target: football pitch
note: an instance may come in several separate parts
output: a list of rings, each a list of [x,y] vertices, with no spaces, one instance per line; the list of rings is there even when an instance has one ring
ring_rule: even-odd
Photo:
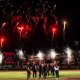
[[[26,75],[26,71],[0,71],[0,80],[27,80],[26,77],[27,73]],[[60,71],[60,76],[59,80],[80,80],[80,70],[64,70]],[[56,80],[55,77],[54,75],[54,78],[51,74],[50,76],[47,76],[47,78],[43,78],[39,79],[39,77],[37,80]],[[34,79],[32,78],[32,74],[30,80],[36,80]]]

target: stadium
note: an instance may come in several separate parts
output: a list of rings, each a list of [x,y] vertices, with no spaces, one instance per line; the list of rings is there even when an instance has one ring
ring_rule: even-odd
[[[80,40],[79,36],[80,32],[79,21],[79,17],[78,13],[79,7],[77,7],[77,3],[73,3],[65,0],[66,1],[63,0],[60,2],[56,0],[49,0],[51,1],[45,0],[0,0],[0,80],[36,80],[34,79],[41,80],[80,80]],[[75,10],[75,11],[73,10],[74,8]]]

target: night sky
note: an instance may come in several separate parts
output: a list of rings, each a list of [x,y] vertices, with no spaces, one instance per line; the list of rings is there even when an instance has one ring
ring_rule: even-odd
[[[66,20],[67,21],[67,25],[66,28],[67,26],[66,31],[66,40],[69,45],[73,48],[75,48],[74,45],[74,41],[80,41],[80,35],[79,37],[80,31],[80,21],[79,23],[80,15],[80,10],[79,12],[80,8],[79,2],[74,0],[75,1],[70,0],[72,1],[66,0],[62,0],[59,2],[57,2],[57,14],[59,18],[59,25],[60,27],[63,26],[62,23],[63,20]]]
[[[0,48],[4,51],[14,51],[15,49],[19,49],[21,48],[29,52],[31,52],[33,49],[34,51],[41,50],[45,50],[43,51],[50,49],[54,47],[58,50],[61,50],[63,46],[63,31],[62,33],[63,27],[63,21],[65,20],[67,22],[66,27],[65,38],[65,42],[66,46],[67,44],[72,48],[73,48],[74,50],[75,46],[74,42],[76,41],[80,41],[79,35],[80,33],[79,20],[80,16],[79,7],[78,2],[74,1],[76,0],[70,2],[70,0],[0,0],[0,40],[2,37],[6,40],[5,41],[2,48]],[[52,30],[51,32],[52,27],[56,27],[57,30],[56,31],[55,36],[53,42],[53,47],[51,43],[52,39]],[[21,33],[21,37],[20,34],[19,27],[20,29],[22,25],[23,26],[25,30]]]

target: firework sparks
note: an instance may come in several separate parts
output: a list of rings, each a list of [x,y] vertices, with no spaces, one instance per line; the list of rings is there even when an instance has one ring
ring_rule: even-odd
[[[17,27],[18,31],[19,29],[20,35],[21,37],[21,34],[24,28],[22,27]]]
[[[44,55],[43,52],[39,51],[39,54],[38,52],[37,57],[41,60],[43,60]]]
[[[55,59],[58,54],[54,49],[51,49],[49,52],[49,56],[51,59]]]
[[[1,38],[0,42],[1,46],[2,48],[3,46],[4,38]]]
[[[67,61],[69,64],[72,60],[72,49],[71,49],[68,47],[65,52],[66,52],[67,56]]]
[[[2,25],[2,28],[4,28],[7,24],[5,21]]]
[[[3,55],[1,51],[0,52],[0,64],[1,64],[3,59]]]
[[[49,32],[50,25],[56,21],[57,24],[57,19],[55,15],[54,17],[55,13],[56,5],[54,0],[52,1],[44,0],[46,1],[40,0],[35,0],[37,1],[31,0],[32,1],[26,0],[20,0],[18,5],[17,2],[18,1],[15,1],[11,0],[13,1],[7,0],[8,1],[2,0],[1,1],[1,5],[0,7],[1,11],[0,16],[1,14],[1,23],[3,24],[1,25],[2,27],[0,28],[4,28],[5,33],[3,33],[3,30],[2,33],[5,34],[7,33],[8,36],[9,34],[12,38],[12,34],[10,34],[12,30],[17,34],[18,31],[19,36],[20,40],[19,38],[20,42],[22,37],[23,38],[28,39],[26,38],[28,33],[29,33],[29,37],[28,37],[29,39],[31,35],[31,38],[34,34],[34,38],[37,32],[38,34],[38,28],[41,27],[41,32],[42,34],[40,35],[44,34],[44,39],[46,35],[50,33]],[[24,26],[22,27],[18,25],[23,24]],[[56,20],[51,19],[51,17],[55,19]],[[26,27],[26,25],[29,25],[29,27]],[[16,36],[15,34],[14,39]],[[15,6],[16,4],[17,6],[17,7]],[[3,23],[2,23],[3,21],[5,22]],[[49,22],[50,20],[51,22],[51,23]],[[5,23],[7,22],[8,24]],[[41,24],[40,26],[38,25]],[[16,33],[15,31],[16,29]],[[6,27],[7,26],[9,27]]]
[[[17,55],[18,55],[20,59],[25,60],[24,53],[22,50],[21,48],[21,50],[17,50]]]

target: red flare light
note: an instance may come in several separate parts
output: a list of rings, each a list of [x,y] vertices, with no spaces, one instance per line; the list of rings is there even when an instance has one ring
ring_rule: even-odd
[[[53,28],[53,32],[56,32],[56,30],[57,29]]]
[[[5,40],[2,38],[1,41],[2,42]]]
[[[1,37],[0,42],[1,48],[3,46],[4,38],[2,38]]]
[[[57,30],[56,27],[53,27],[52,29],[52,33],[56,33]]]

